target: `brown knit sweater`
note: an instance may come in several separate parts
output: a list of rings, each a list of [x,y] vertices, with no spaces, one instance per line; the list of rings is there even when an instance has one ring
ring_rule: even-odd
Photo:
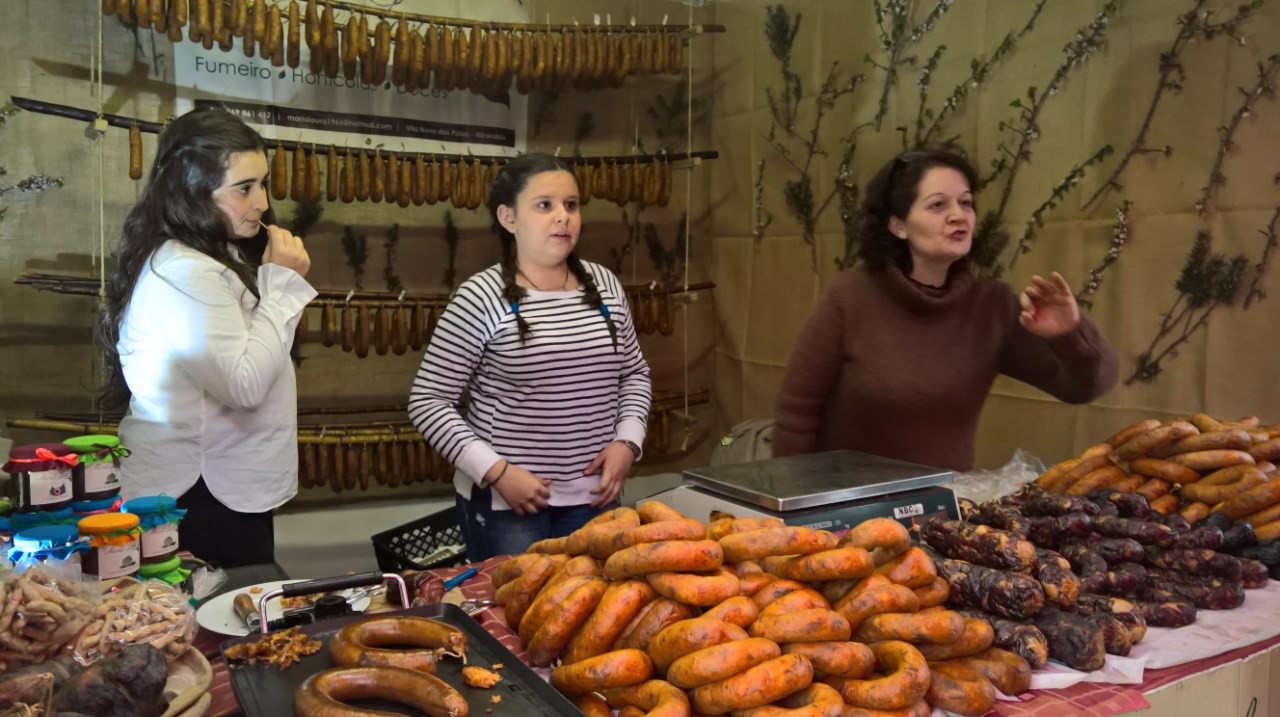
[[[966,269],[953,271],[947,286],[939,289],[916,284],[895,268],[873,273],[861,265],[841,274],[828,288],[801,331],[788,364],[775,411],[774,453],[777,457],[845,448],[960,471],[972,469],[975,437],[980,410],[997,374],[1005,374],[1041,389],[1068,403],[1086,403],[1106,392],[1118,379],[1116,353],[1085,317],[1074,331],[1048,340],[1029,333],[1017,322],[1020,309],[1017,296],[1002,282],[975,279]]]

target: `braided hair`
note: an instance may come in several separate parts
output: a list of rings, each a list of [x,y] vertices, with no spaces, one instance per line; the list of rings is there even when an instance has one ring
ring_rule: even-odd
[[[526,187],[530,178],[543,172],[566,171],[578,181],[570,165],[557,157],[543,153],[531,153],[512,159],[500,171],[491,185],[487,203],[493,218],[493,229],[499,240],[501,252],[500,266],[503,283],[502,296],[516,318],[519,338],[523,341],[531,330],[529,324],[520,311],[520,306],[528,291],[517,283],[518,261],[516,254],[516,237],[499,221],[498,208],[504,205],[514,209],[519,195]],[[614,351],[618,351],[618,336],[617,327],[593,277],[587,272],[583,263],[576,253],[571,252],[566,259],[567,267],[584,289],[583,303],[598,311],[606,322]]]

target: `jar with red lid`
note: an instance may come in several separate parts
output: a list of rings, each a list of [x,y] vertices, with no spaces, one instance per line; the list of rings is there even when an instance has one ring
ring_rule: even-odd
[[[10,485],[15,512],[50,512],[69,507],[72,501],[73,469],[79,462],[78,456],[74,450],[62,443],[50,443],[16,446],[11,449],[9,459],[2,469],[11,475]]]

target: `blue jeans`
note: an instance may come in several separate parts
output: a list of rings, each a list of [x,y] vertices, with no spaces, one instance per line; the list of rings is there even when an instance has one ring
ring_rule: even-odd
[[[565,536],[580,528],[597,515],[617,507],[617,502],[599,509],[587,504],[568,506],[550,506],[533,515],[518,515],[512,510],[493,510],[490,489],[473,488],[470,500],[457,495],[456,500],[460,526],[466,542],[468,562],[477,562],[496,555],[513,555],[525,552],[530,545],[542,539]]]

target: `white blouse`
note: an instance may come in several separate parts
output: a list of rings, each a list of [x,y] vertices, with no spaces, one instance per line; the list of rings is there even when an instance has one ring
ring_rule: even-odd
[[[297,399],[294,369],[288,353],[301,311],[318,293],[295,271],[273,263],[260,266],[257,275],[260,300],[249,291],[237,275],[209,256],[171,239],[150,256],[139,276],[123,318],[117,347],[126,381],[132,393],[129,414],[120,423],[120,442],[132,452],[122,463],[122,492],[125,498],[162,494],[181,496],[202,476],[211,494],[230,509],[248,513],[266,512],[286,502],[297,493]]]

